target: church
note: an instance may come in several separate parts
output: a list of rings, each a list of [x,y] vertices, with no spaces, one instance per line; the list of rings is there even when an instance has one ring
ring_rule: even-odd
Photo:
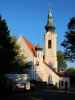
[[[23,36],[20,37],[17,41],[17,43],[20,47],[19,54],[25,56],[25,59],[22,60],[26,63],[27,62],[32,62],[32,66],[29,72],[30,72],[30,77],[33,81],[34,80],[45,82],[48,84],[52,84],[58,87],[59,88],[63,89],[66,88],[70,88],[70,80],[68,76],[64,75],[64,73],[62,73],[58,72],[58,68],[57,65],[58,67],[57,56],[57,34],[55,30],[54,22],[53,21],[53,17],[51,12],[49,9],[47,23],[45,27],[45,31],[46,30],[44,34],[44,46],[42,49],[40,46],[36,45],[34,45],[28,40]]]

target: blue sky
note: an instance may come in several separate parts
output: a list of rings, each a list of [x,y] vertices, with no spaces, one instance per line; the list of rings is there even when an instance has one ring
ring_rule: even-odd
[[[33,44],[38,44],[42,45],[43,43],[42,38],[43,40],[43,36],[45,32],[44,26],[46,25],[48,12],[48,8],[50,7],[52,11],[54,19],[55,27],[56,25],[57,38],[58,42],[57,40],[58,49],[61,49],[60,43],[63,41],[64,37],[64,32],[66,31],[66,27],[69,20],[72,16],[75,16],[75,0],[0,0],[0,13],[6,20],[8,24],[9,28],[10,32],[11,30],[12,35],[19,37],[19,36],[24,35],[28,40],[32,41]]]

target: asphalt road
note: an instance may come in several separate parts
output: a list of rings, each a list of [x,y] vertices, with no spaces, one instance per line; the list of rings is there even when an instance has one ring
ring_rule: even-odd
[[[58,92],[54,90],[41,89],[40,87],[40,89],[27,91],[15,92],[11,93],[7,93],[0,95],[0,100],[15,100],[13,99],[20,100],[62,100],[60,99],[65,100],[75,100],[75,94],[74,93],[72,94],[73,93],[63,92]]]

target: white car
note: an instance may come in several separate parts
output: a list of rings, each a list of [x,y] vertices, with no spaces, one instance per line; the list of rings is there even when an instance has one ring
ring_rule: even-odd
[[[30,79],[28,75],[29,74],[8,74],[4,75],[6,76],[8,80],[7,83],[9,86],[10,82],[9,80],[13,81],[11,82],[12,90],[19,89],[19,90],[23,89],[30,90]]]

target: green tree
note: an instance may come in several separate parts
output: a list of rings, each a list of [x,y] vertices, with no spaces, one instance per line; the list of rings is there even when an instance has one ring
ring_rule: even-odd
[[[17,60],[19,65],[18,64],[18,69],[19,67],[20,71],[25,73],[26,72],[28,71],[26,70],[31,70],[31,68],[33,65],[32,61],[28,61],[28,56],[25,51],[24,48],[21,48],[21,44],[20,46],[18,42],[17,44],[18,48],[19,46],[17,54],[16,59]]]
[[[67,26],[67,32],[65,33],[65,37],[63,43],[62,41],[62,45],[64,48],[64,52],[65,56],[68,60],[73,61],[75,60],[75,17],[72,17],[69,22]]]
[[[26,58],[24,55],[18,56],[19,54],[20,47],[17,45],[16,40],[18,40],[10,35],[10,30],[9,32],[8,26],[5,20],[0,16],[0,73],[3,73],[1,74],[5,73],[4,74],[7,73],[15,71],[20,71],[21,67],[29,66],[29,64],[26,64],[24,63]]]
[[[66,72],[70,73],[75,74],[75,68],[73,67],[69,67],[71,68],[67,68],[66,71]]]
[[[65,59],[64,54],[62,51],[58,51],[57,54],[58,66],[58,70],[62,69],[66,69],[67,67],[67,63]]]
[[[11,36],[10,37],[10,32],[7,25],[6,21],[0,16],[0,73],[6,73],[10,72],[14,69],[15,65],[14,67],[15,63],[15,57],[17,54],[16,50],[15,49],[15,42]]]

